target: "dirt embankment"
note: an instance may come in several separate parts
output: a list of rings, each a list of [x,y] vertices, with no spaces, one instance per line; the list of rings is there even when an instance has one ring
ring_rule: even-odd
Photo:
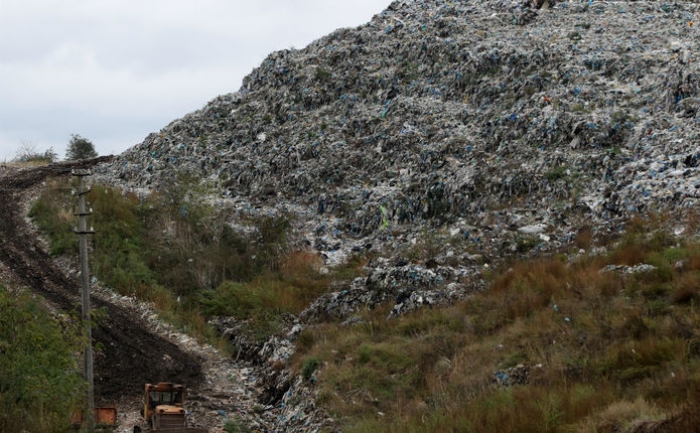
[[[146,382],[171,381],[196,386],[202,381],[203,376],[200,362],[191,355],[183,352],[174,344],[148,331],[140,319],[122,307],[93,296],[91,302],[95,309],[105,307],[108,316],[93,331],[94,342],[105,348],[95,356],[95,396],[98,401],[112,401],[125,397],[139,396]],[[105,162],[112,157],[102,157],[96,159],[23,169],[4,168],[0,174],[0,261],[5,269],[5,276],[48,300],[54,307],[67,312],[80,310],[80,281],[68,276],[58,268],[32,232],[23,215],[23,203],[29,191],[49,178],[70,175],[72,169],[89,168],[98,163]]]

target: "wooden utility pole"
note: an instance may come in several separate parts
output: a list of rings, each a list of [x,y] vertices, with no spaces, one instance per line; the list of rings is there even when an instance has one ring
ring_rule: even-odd
[[[92,336],[90,306],[90,284],[88,262],[87,235],[95,232],[91,229],[87,230],[87,216],[91,214],[91,210],[86,209],[85,195],[90,191],[90,188],[84,188],[84,177],[91,175],[90,170],[79,170],[77,169],[72,171],[72,175],[78,178],[78,186],[76,192],[78,196],[78,210],[76,214],[79,218],[79,225],[74,231],[79,237],[79,243],[81,266],[82,296],[82,318],[87,340],[87,342],[84,352],[84,372],[87,383],[88,410],[85,418],[90,433],[94,431],[94,390],[93,369]]]

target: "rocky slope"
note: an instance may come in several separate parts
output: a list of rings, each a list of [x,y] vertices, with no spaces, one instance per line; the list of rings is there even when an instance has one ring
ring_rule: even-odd
[[[368,277],[314,302],[298,319],[299,326],[330,316],[347,317],[359,306],[394,299],[396,315],[422,305],[453,301],[480,287],[482,266],[507,256],[554,251],[569,244],[584,227],[596,236],[619,231],[625,218],[651,211],[679,212],[696,204],[700,179],[698,139],[698,4],[691,3],[588,1],[563,2],[398,0],[364,26],[338,30],[303,49],[274,52],[245,79],[240,91],[215,98],[203,108],[177,120],[96,170],[98,179],[130,189],[164,188],[175,171],[189,173],[214,185],[216,203],[246,212],[293,213],[300,238],[324,255],[327,265],[332,266],[354,251],[378,250],[388,257],[369,264]],[[275,341],[259,353],[269,359],[284,359],[290,349],[288,342]],[[280,414],[281,424],[305,418],[311,409]],[[295,379],[277,375],[277,401]],[[412,257],[410,250],[421,244],[430,256]]]

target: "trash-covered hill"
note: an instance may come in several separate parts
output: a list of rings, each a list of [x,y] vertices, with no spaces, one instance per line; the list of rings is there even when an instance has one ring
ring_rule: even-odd
[[[338,30],[303,49],[274,52],[245,79],[240,91],[217,97],[202,109],[176,120],[97,171],[134,187],[158,188],[174,170],[184,170],[216,181],[223,198],[267,208],[297,205],[301,213],[319,221],[333,219],[335,232],[348,239],[362,238],[388,225],[458,224],[463,236],[504,238],[517,229],[547,233],[546,240],[563,241],[572,234],[575,215],[600,223],[649,209],[693,206],[700,181],[698,166],[698,34],[696,20],[698,5],[692,3],[579,1],[539,5],[516,1],[435,1],[397,0],[363,27]]]
[[[696,144],[699,135],[698,4],[687,2],[633,1],[480,1],[398,0],[364,26],[336,31],[303,49],[274,52],[245,79],[240,91],[217,97],[200,110],[179,118],[94,172],[98,179],[133,189],[167,189],[175,173],[186,172],[213,184],[217,202],[247,213],[292,213],[300,239],[322,254],[328,267],[357,251],[380,252],[368,266],[368,275],[316,300],[299,317],[288,339],[293,339],[303,325],[330,318],[346,318],[363,305],[395,301],[391,315],[458,299],[480,285],[484,266],[506,256],[553,251],[574,241],[587,228],[594,236],[619,231],[625,218],[655,210],[679,211],[695,205],[700,195],[700,152]],[[274,405],[281,396],[306,395],[291,377],[271,372],[265,387]],[[289,358],[293,344],[273,337],[258,354],[274,363]],[[285,404],[279,421],[303,423],[304,406]]]
[[[554,6],[502,1],[404,1],[396,1],[364,26],[334,32],[303,49],[274,52],[246,78],[240,91],[218,97],[201,109],[175,121],[98,170],[105,177],[139,189],[164,187],[174,171],[186,171],[215,182],[222,198],[245,208],[289,210],[308,223],[308,241],[330,258],[336,251],[364,246],[383,229],[414,232],[422,227],[445,227],[493,257],[522,250],[522,236],[536,236],[537,248],[555,247],[569,241],[583,223],[615,231],[622,217],[653,209],[693,206],[700,183],[698,133],[697,5],[693,3],[635,2],[557,2]],[[392,242],[416,242],[410,235]]]

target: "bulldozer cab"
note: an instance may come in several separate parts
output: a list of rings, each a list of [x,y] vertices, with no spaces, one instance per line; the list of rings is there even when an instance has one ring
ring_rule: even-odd
[[[158,406],[176,408],[182,408],[185,397],[185,388],[183,385],[173,384],[169,382],[161,382],[157,384],[145,384],[145,393],[143,413],[145,419],[151,420]]]
[[[206,433],[207,429],[201,428],[187,427],[186,412],[184,408],[185,398],[185,386],[168,382],[161,382],[157,384],[146,384],[145,389],[144,402],[142,410],[142,415],[149,425],[152,432],[175,433]],[[140,427],[135,426],[134,432],[140,431]]]
[[[162,405],[180,406],[183,402],[182,395],[183,397],[183,390],[168,390],[162,391],[152,390],[148,392],[148,404],[151,410],[154,410],[157,406]]]

